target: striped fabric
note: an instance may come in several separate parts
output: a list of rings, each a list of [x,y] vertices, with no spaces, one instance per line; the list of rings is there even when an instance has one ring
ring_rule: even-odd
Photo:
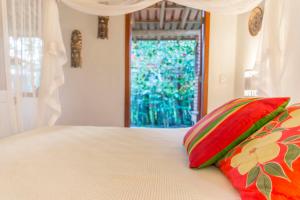
[[[189,155],[190,167],[195,168],[201,168],[213,164],[224,156],[227,152],[275,117],[282,112],[289,101],[289,98],[239,98],[231,101],[216,109],[202,119],[188,131],[184,138],[184,145],[186,148]]]

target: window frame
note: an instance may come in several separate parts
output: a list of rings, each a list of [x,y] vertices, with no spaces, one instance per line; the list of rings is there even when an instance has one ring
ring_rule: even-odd
[[[36,77],[38,81],[38,83],[37,84],[35,79],[33,84],[31,84],[32,88],[22,88],[22,89],[21,93],[23,97],[30,97],[30,98],[39,96],[38,95],[38,91],[40,87],[40,83],[42,64],[42,59],[43,55],[42,51],[43,45],[43,41],[41,37],[37,36],[20,36],[16,37],[10,36],[9,39],[9,59],[10,59],[8,67],[8,71],[10,79],[13,80],[13,76],[14,77],[16,72],[14,74],[13,71],[18,71],[16,69],[18,65],[24,66],[24,65],[27,61],[22,58],[18,58],[19,54],[15,55],[12,55],[11,51],[15,51],[16,47],[18,51],[23,51],[24,47],[22,46],[24,42],[21,42],[21,50],[17,48],[16,46],[12,46],[13,43],[13,45],[17,45],[18,41],[19,40],[23,41],[28,39],[30,44],[31,43],[36,43],[40,48],[39,55],[40,56],[39,63],[35,66],[39,66],[38,67],[34,69],[33,73],[37,73],[40,75],[36,76]],[[35,75],[30,74],[30,76],[35,76]],[[19,64],[15,62],[20,62]],[[22,76],[27,76],[23,74]],[[36,56],[33,57],[36,58]],[[18,60],[20,61],[15,61]]]
[[[131,123],[130,114],[130,99],[131,93],[130,89],[131,83],[131,75],[130,66],[131,62],[130,58],[131,50],[131,14],[127,14],[126,16],[125,14],[125,82],[124,87],[125,85],[124,91],[125,89],[124,110],[124,127],[130,127]],[[204,32],[204,37],[205,42],[204,46],[204,50],[203,55],[204,53],[203,79],[203,83],[201,89],[200,86],[198,92],[200,95],[200,91],[203,95],[202,98],[198,98],[198,101],[201,108],[201,112],[199,116],[199,118],[201,118],[207,114],[208,94],[208,82],[209,58],[210,24],[210,14],[209,12],[205,12],[205,18],[204,16],[205,21]]]

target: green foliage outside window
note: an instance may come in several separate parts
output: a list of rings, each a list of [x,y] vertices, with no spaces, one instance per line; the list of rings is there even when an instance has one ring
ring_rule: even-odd
[[[132,42],[131,63],[131,125],[141,127],[184,127],[192,125],[191,112],[193,107],[195,75],[195,51],[196,41],[192,40],[183,40],[179,41],[173,40],[166,40],[162,41],[152,40],[148,41],[144,40],[141,40]]]

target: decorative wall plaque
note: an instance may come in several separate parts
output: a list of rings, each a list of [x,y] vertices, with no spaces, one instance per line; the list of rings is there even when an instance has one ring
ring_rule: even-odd
[[[99,16],[98,19],[98,38],[103,39],[108,39],[108,25],[109,17]]]
[[[72,32],[71,41],[71,67],[77,68],[82,66],[82,57],[81,53],[82,47],[82,35],[80,31],[79,30],[75,30]]]
[[[259,32],[261,30],[263,18],[263,10],[259,7],[257,7],[252,10],[249,18],[248,25],[249,31],[252,36],[256,36]]]

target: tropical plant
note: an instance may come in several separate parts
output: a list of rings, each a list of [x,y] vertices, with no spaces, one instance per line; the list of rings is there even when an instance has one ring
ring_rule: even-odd
[[[196,41],[192,40],[183,40],[179,41],[173,40],[163,40],[165,41],[152,40],[148,41],[144,40],[140,40],[132,42],[131,63],[131,120],[132,126],[163,127],[182,127],[192,125],[191,114],[195,89],[195,51]]]

